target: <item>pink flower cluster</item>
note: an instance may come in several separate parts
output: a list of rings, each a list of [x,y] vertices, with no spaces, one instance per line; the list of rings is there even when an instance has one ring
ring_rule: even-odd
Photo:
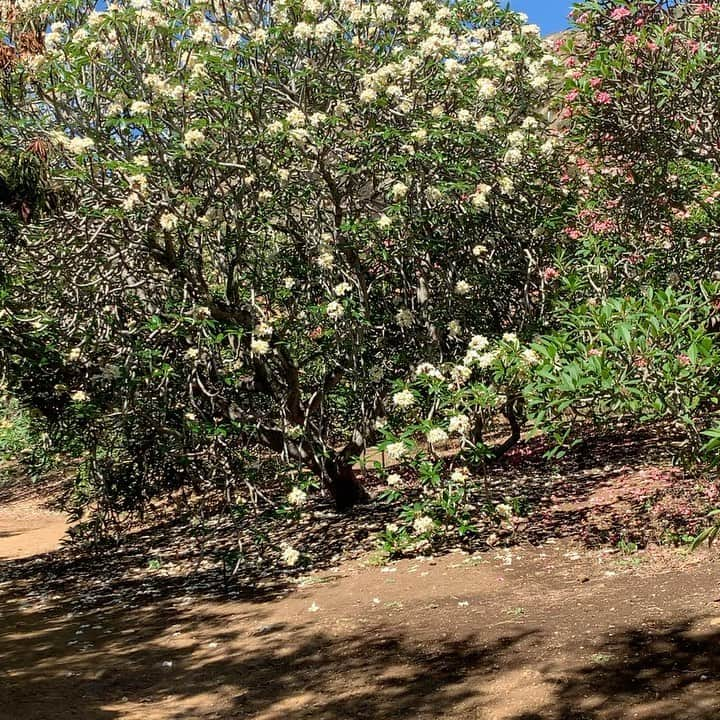
[[[628,8],[624,7],[618,7],[611,12],[610,17],[611,19],[616,21],[624,19],[632,14]]]
[[[608,104],[612,103],[612,98],[609,92],[601,91],[596,93],[594,98],[597,103],[602,104]]]

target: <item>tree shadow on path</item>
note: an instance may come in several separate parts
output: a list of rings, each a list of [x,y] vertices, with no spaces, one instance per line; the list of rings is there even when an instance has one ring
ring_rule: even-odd
[[[551,625],[486,626],[478,616],[478,627],[469,633],[467,624],[441,633],[429,617],[406,617],[402,627],[383,619],[367,621],[335,615],[318,620],[286,608],[282,622],[271,604],[177,602],[129,608],[123,605],[74,613],[33,606],[22,597],[6,597],[0,608],[0,720],[155,720],[261,718],[265,720],[358,718],[364,720],[428,720],[438,718],[474,718],[492,720],[618,720],[631,717],[682,720],[715,720],[720,709],[720,631],[706,618],[628,628],[597,638],[583,650],[562,627],[560,640]]]
[[[0,635],[0,720],[110,720],[127,717],[170,718],[397,718],[437,717],[472,697],[475,690],[465,679],[474,674],[481,675],[506,662],[514,646],[526,640],[528,632],[505,635],[486,645],[473,636],[436,643],[420,643],[391,628],[372,628],[340,633],[315,628],[314,622],[261,624],[270,617],[263,606],[241,607],[230,618],[206,605],[200,610],[174,606],[72,615],[34,611],[20,602],[1,605],[3,625]]]
[[[539,709],[508,716],[508,720],[622,720],[635,717],[647,720],[710,720],[720,716],[720,631],[711,628],[697,629],[698,624],[707,625],[699,621],[684,621],[652,628],[632,628],[601,641],[587,662],[548,673],[554,685],[551,701]]]

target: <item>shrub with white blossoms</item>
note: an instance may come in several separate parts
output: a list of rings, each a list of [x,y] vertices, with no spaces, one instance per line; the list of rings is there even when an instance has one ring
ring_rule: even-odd
[[[281,556],[283,563],[289,567],[292,567],[296,565],[300,559],[301,555],[296,549],[290,546],[286,546],[282,551]]]
[[[381,534],[382,548],[391,554],[417,549],[417,535],[425,535],[432,528],[432,542],[440,541],[442,537],[461,536],[478,530],[477,522],[483,506],[488,518],[505,517],[502,504],[496,507],[485,474],[488,463],[499,458],[519,441],[524,425],[533,426],[538,416],[525,412],[528,402],[535,408],[538,378],[555,377],[546,348],[547,338],[539,338],[530,346],[520,340],[516,333],[506,332],[499,336],[473,335],[464,346],[459,347],[455,358],[436,365],[426,361],[419,364],[410,375],[398,380],[402,387],[392,397],[413,397],[413,404],[395,403],[382,428],[383,440],[380,444],[396,471],[399,466],[407,469],[408,482],[400,483],[397,471],[389,475],[379,499],[403,505],[400,514],[402,524]]]
[[[514,333],[505,333],[499,338],[490,339],[482,335],[474,335],[464,348],[459,348],[457,359],[437,366],[427,362],[419,364],[411,376],[402,380],[405,387],[392,397],[412,397],[413,404],[395,403],[396,408],[381,431],[385,437],[381,447],[392,448],[400,441],[405,445],[404,462],[418,469],[441,450],[449,450],[452,456],[462,458],[478,470],[488,461],[498,458],[518,442],[525,418],[525,396],[541,366],[541,357],[535,349],[522,344]],[[493,445],[487,439],[488,433],[506,432],[506,438]],[[452,480],[458,482],[467,476],[467,468],[463,468]]]
[[[556,58],[525,18],[485,0],[390,2],[283,0],[266,4],[152,1],[109,3],[103,11],[74,0],[18,4],[0,23],[0,36],[15,38],[34,28],[49,28],[43,52],[9,52],[6,73],[15,90],[0,97],[0,133],[17,145],[43,139],[49,175],[69,200],[39,227],[28,227],[22,256],[2,259],[23,281],[12,288],[13,299],[40,322],[20,329],[65,353],[81,345],[89,370],[81,377],[90,398],[103,397],[94,422],[132,454],[137,435],[185,469],[197,461],[197,437],[228,438],[229,465],[236,468],[243,448],[263,447],[316,473],[342,509],[366,498],[349,461],[377,438],[376,421],[392,405],[411,410],[408,395],[392,394],[392,381],[420,363],[455,356],[475,333],[498,333],[533,320],[541,306],[539,268],[544,267],[556,211],[563,202],[560,167],[545,111]],[[464,389],[474,370],[495,360],[478,346],[468,365],[442,367],[443,377],[427,380]],[[122,369],[122,378],[101,385],[91,366],[111,362]],[[426,432],[432,437],[469,432],[464,419]],[[409,450],[404,439],[386,447],[398,459]]]

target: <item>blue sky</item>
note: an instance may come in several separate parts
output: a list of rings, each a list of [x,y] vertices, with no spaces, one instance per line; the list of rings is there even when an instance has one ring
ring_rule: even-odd
[[[510,5],[513,10],[521,11],[527,14],[530,22],[540,26],[544,34],[555,32],[564,29],[568,26],[567,16],[573,4],[572,0],[510,0]]]

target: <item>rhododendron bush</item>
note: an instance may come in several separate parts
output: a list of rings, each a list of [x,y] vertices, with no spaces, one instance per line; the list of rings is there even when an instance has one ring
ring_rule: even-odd
[[[570,155],[567,173],[579,182],[578,204],[562,234],[570,241],[562,244],[556,265],[560,280],[554,284],[553,312],[560,332],[546,343],[544,356],[553,359],[550,371],[543,370],[526,389],[542,426],[551,418],[585,416],[606,424],[622,416],[638,422],[671,418],[696,452],[699,432],[710,423],[717,406],[717,359],[711,330],[717,326],[719,217],[716,202],[720,188],[717,97],[720,79],[717,50],[720,39],[717,9],[709,3],[642,2],[579,3],[573,12],[578,31],[561,40],[566,84],[557,101]]]
[[[491,2],[352,2],[197,3],[134,0],[97,11],[84,2],[3,2],[2,64],[6,88],[0,101],[2,142],[35,153],[66,200],[61,209],[24,228],[21,248],[4,246],[2,263],[13,282],[6,291],[12,330],[6,354],[9,371],[35,404],[51,410],[57,426],[70,427],[87,455],[79,485],[122,508],[182,482],[253,480],[268,451],[319,476],[340,508],[366,497],[351,468],[352,458],[378,439],[396,382],[422,361],[443,363],[465,352],[474,335],[529,331],[542,315],[545,272],[566,194],[556,139],[545,112],[558,62],[532,24]],[[44,359],[25,353],[19,337],[32,337],[46,347]]]
[[[581,150],[569,171],[587,183],[587,197],[575,221],[566,228],[567,235],[580,243],[588,271],[587,278],[600,293],[624,292],[628,281],[663,286],[707,280],[717,271],[718,229],[717,193],[720,189],[717,96],[720,89],[720,67],[717,50],[720,39],[719,11],[709,3],[634,2],[618,4],[581,3],[574,12],[579,32],[572,35],[564,49],[567,80],[560,113],[569,127],[570,138]]]

